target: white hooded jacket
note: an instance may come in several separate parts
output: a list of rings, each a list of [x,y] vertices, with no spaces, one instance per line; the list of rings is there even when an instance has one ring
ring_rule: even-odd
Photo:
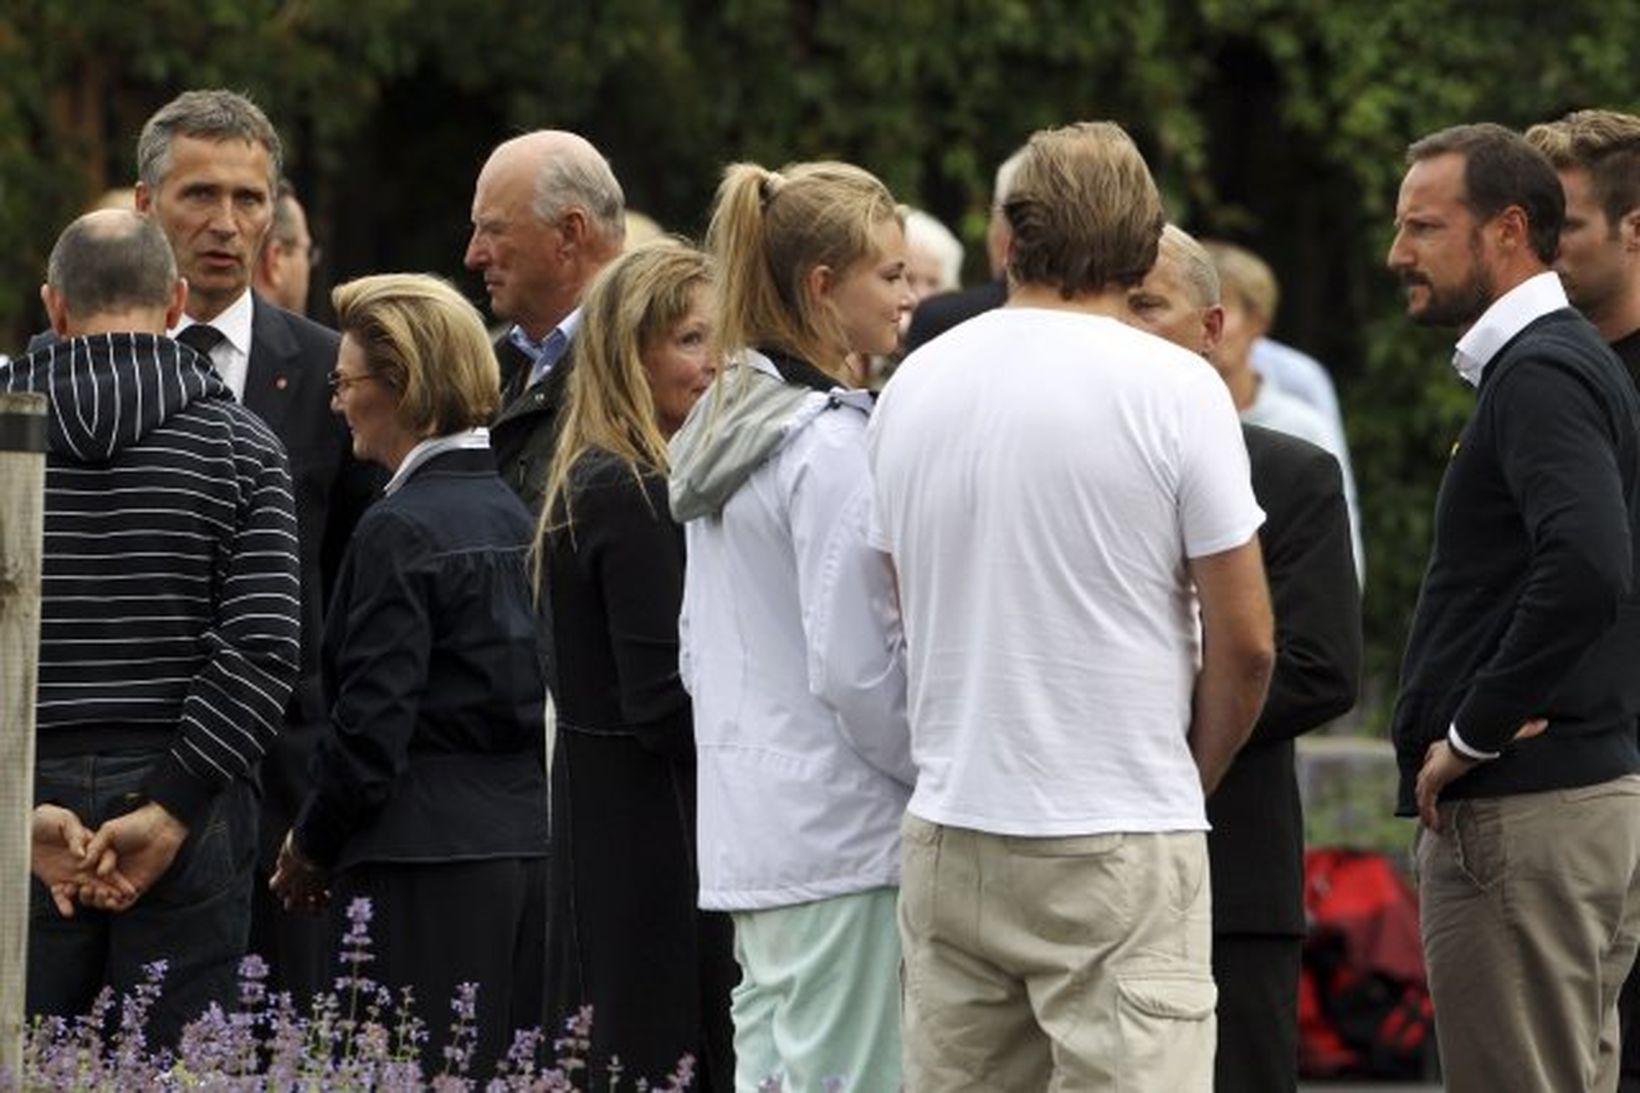
[[[889,559],[866,543],[872,493],[863,443],[871,396],[835,387],[817,370],[796,360],[747,351],[738,357],[671,442],[671,508],[686,532],[688,559],[680,632],[682,680],[693,697],[697,754],[700,905],[709,910],[751,910],[785,906],[899,883],[899,825],[915,776],[906,717],[903,644]]]

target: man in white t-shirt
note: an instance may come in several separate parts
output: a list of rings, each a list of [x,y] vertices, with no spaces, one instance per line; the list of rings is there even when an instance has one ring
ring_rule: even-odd
[[[1273,662],[1272,624],[1256,535],[1260,522],[1236,414],[1223,383],[1202,358],[1121,323],[1126,293],[1153,265],[1165,214],[1149,172],[1127,135],[1111,123],[1083,123],[1033,136],[1004,210],[1013,228],[1009,304],[958,327],[909,357],[880,399],[867,439],[877,486],[873,538],[898,567],[906,636],[916,787],[905,822],[900,917],[905,959],[905,1077],[908,1090],[1103,1088],[1206,1091],[1211,1087],[1215,1032],[1204,801],[1254,724]]]

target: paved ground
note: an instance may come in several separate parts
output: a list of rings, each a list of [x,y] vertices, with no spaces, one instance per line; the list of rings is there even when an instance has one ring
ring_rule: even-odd
[[[1442,1093],[1442,1086],[1436,1082],[1408,1082],[1404,1083],[1343,1081],[1339,1082],[1313,1081],[1299,1083],[1299,1093]]]

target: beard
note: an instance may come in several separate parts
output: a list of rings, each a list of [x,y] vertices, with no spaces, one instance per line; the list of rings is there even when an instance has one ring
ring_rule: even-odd
[[[1404,286],[1423,285],[1427,291],[1427,299],[1422,308],[1415,311],[1409,309],[1409,317],[1421,325],[1445,327],[1469,325],[1479,318],[1495,298],[1493,278],[1482,258],[1480,234],[1476,230],[1469,239],[1470,265],[1467,277],[1462,281],[1449,287],[1437,288],[1431,280],[1414,271],[1405,272],[1400,278]]]

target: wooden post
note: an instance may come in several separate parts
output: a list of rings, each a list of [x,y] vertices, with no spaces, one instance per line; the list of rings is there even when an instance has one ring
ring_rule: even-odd
[[[0,394],[0,1072],[21,1088],[30,882],[29,860],[35,748],[35,712],[40,612],[47,404],[43,394]]]

